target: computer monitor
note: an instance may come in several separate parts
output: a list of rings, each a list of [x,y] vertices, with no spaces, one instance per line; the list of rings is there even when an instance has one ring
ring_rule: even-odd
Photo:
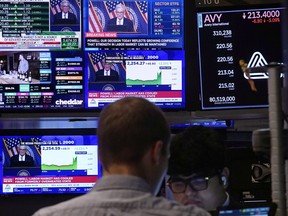
[[[281,27],[283,22],[284,8],[277,4],[269,5],[265,4],[261,5],[239,5],[236,2],[235,5],[224,7],[211,6],[206,8],[198,8],[197,15],[198,48],[200,79],[201,110],[208,110],[262,108],[268,108],[268,84],[267,82],[269,75],[266,68],[256,71],[246,69],[251,68],[265,66],[272,62],[282,63]],[[278,38],[275,40],[271,41],[271,37]]]
[[[219,208],[218,212],[217,210],[217,215],[220,216],[255,216],[253,215],[262,216],[274,216],[275,214],[276,209],[277,205],[274,203],[247,203],[249,204],[244,204],[238,207],[223,208]]]

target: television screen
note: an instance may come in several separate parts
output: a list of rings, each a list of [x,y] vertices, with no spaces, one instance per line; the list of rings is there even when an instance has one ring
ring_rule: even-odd
[[[34,111],[37,110],[42,111],[45,109],[79,109],[84,108],[84,77],[85,75],[83,71],[84,65],[82,52],[78,51],[63,52],[41,51],[4,51],[0,53],[0,109],[4,111],[21,110]]]
[[[183,40],[184,36],[184,0],[169,0],[165,1],[161,0],[151,0],[147,1],[141,0],[137,1],[133,0],[125,1],[84,0],[83,4],[84,22],[83,24],[85,36],[84,37],[86,50],[96,50],[108,48],[116,50],[120,48],[131,49],[182,49],[184,46]]]
[[[41,194],[45,193],[49,194],[66,193],[85,193],[91,189],[101,174],[101,170],[98,159],[97,137],[93,133],[96,129],[78,131],[78,133],[71,129],[66,131],[65,129],[57,133],[45,133],[40,130],[31,130],[24,135],[16,133],[12,135],[3,135],[5,132],[0,135],[0,146],[2,150],[2,159],[0,162],[0,175],[1,183],[0,194]]]
[[[261,8],[250,9],[230,9],[205,12],[197,12],[197,19],[199,55],[201,94],[201,105],[203,110],[241,108],[257,108],[268,107],[268,85],[267,80],[269,75],[265,69],[249,72],[247,68],[264,66],[272,62],[282,62],[281,28],[284,9],[279,7]]]
[[[88,51],[86,54],[86,68],[88,81],[87,90],[87,98],[85,106],[90,109],[101,108],[114,101],[123,97],[130,96],[144,97],[158,106],[162,108],[185,108],[185,102],[184,92],[185,88],[184,81],[185,76],[184,59],[184,51],[171,50],[167,51],[162,50],[154,51],[137,51]]]
[[[53,1],[47,0],[38,1],[30,0],[25,0],[13,1],[3,0],[0,4],[0,50],[18,50],[31,49],[44,50],[55,49],[60,50],[81,49],[81,25],[82,21],[80,0],[57,0]]]

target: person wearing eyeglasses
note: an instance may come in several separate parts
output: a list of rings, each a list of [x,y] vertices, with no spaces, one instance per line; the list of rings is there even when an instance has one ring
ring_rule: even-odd
[[[209,211],[212,211],[222,206],[227,206],[231,204],[231,200],[227,190],[228,184],[229,170],[226,165],[225,154],[225,147],[220,135],[215,130],[200,126],[188,127],[185,131],[177,134],[172,138],[170,150],[171,154],[169,161],[168,172],[169,178],[167,181],[167,185],[170,191],[172,191],[172,198],[185,205],[193,204],[203,208]]]
[[[125,17],[125,10],[126,12],[125,6],[121,4],[117,4],[115,8],[115,13],[116,17],[111,19],[108,21],[106,31],[109,32],[134,32],[134,28],[133,23],[130,19],[126,18]]]

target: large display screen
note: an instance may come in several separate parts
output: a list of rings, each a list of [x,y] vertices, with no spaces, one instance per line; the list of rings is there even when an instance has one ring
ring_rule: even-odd
[[[16,1],[1,1],[0,6],[0,75],[0,111],[5,112],[46,112],[50,110],[65,111],[89,111],[98,110],[117,99],[128,96],[135,96],[144,97],[164,109],[185,109],[185,92],[184,11],[184,0],[119,1],[81,0],[18,0]]]
[[[88,72],[88,80],[89,84],[87,88],[88,95],[86,103],[87,108],[100,108],[114,101],[123,97],[130,96],[142,97],[147,99],[162,108],[183,108],[185,104],[184,89],[185,89],[184,80],[184,51],[166,51],[160,50],[158,51],[140,51],[104,52],[95,52],[91,51],[86,53],[86,57],[87,63],[85,68]],[[111,74],[105,76],[106,70]]]
[[[0,177],[1,183],[0,194],[32,194],[55,193],[85,193],[91,189],[101,174],[101,169],[98,158],[98,152],[97,139],[96,135],[82,135],[86,133],[71,135],[20,135],[0,136],[0,146],[2,154],[2,159],[0,162]]]
[[[89,0],[84,0],[84,17],[85,46],[87,50],[95,50],[108,48],[113,49],[125,48],[126,49],[169,49],[174,48],[182,49],[184,45],[183,41],[184,35],[184,0],[150,0],[146,1],[142,0],[115,1]]]
[[[208,12],[201,12],[197,13],[199,56],[201,91],[201,99],[202,109],[218,109],[241,108],[259,108],[268,106],[268,98],[267,79],[269,75],[266,70],[254,71],[249,72],[248,68],[259,67],[264,66],[272,62],[282,62],[281,25],[284,8],[266,8],[239,10],[228,10]]]
[[[28,49],[47,50],[51,49],[64,50],[77,49],[81,48],[81,26],[82,20],[81,9],[81,1],[77,0],[61,0],[20,0],[14,1],[2,0],[0,3],[0,50],[13,50],[17,49],[19,50]]]

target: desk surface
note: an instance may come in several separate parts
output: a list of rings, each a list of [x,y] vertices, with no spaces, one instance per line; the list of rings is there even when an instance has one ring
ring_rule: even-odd
[[[32,78],[32,82],[30,83],[27,81],[21,80],[17,78],[17,74],[3,74],[5,75],[0,75],[0,84],[39,84],[40,82],[39,80]]]

